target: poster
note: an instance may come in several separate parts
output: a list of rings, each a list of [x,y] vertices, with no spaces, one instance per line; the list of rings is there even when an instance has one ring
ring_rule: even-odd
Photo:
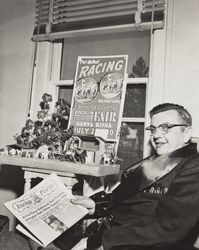
[[[123,108],[126,83],[126,72],[128,57],[127,55],[118,55],[116,56],[108,56],[86,57],[78,57],[75,77],[71,111],[69,125],[73,125],[75,135],[80,136],[95,136],[107,141],[117,141],[118,132],[120,125]]]

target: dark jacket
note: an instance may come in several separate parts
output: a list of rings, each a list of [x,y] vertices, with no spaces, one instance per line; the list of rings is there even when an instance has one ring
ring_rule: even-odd
[[[192,245],[195,235],[194,227],[196,227],[199,217],[199,156],[195,144],[190,144],[171,153],[168,158],[171,162],[177,160],[175,166],[161,176],[157,177],[152,181],[146,180],[146,178],[140,170],[143,162],[141,162],[139,167],[123,176],[121,184],[113,193],[113,200],[112,213],[115,219],[114,223],[110,228],[105,230],[103,238],[103,245],[105,250],[112,249],[127,249],[119,246],[129,246],[131,250],[135,248],[141,249],[147,247],[150,249],[162,248],[173,249],[168,246]],[[147,160],[144,161],[147,167]],[[178,249],[176,246],[174,249]]]

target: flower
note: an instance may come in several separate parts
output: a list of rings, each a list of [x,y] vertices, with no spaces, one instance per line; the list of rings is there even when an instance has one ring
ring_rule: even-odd
[[[73,136],[73,127],[67,129],[68,123],[68,119],[70,111],[70,106],[65,100],[61,99],[56,102],[55,107],[55,112],[50,113],[50,107],[49,102],[52,102],[52,96],[45,92],[42,96],[42,100],[40,103],[40,107],[41,109],[37,112],[37,116],[38,120],[34,121],[30,118],[25,122],[25,126],[22,128],[21,133],[14,136],[16,143],[22,147],[28,148],[32,148],[36,149],[43,145],[53,146],[57,148],[57,147],[61,147],[63,149],[65,143],[69,138]]]
[[[75,141],[80,139],[74,136],[74,127],[67,128],[68,126],[68,121],[70,110],[70,106],[65,100],[61,99],[56,102],[55,107],[55,112],[51,112],[49,102],[52,102],[52,96],[46,93],[42,95],[42,100],[40,103],[40,108],[42,109],[37,112],[37,116],[38,120],[34,121],[29,118],[25,123],[25,125],[22,129],[20,134],[16,134],[14,138],[18,144],[14,146],[24,149],[19,152],[15,150],[14,153],[10,150],[9,155],[15,155],[23,157],[34,157],[44,159],[55,159],[63,161],[69,161],[76,162],[85,163],[87,154],[86,150],[78,147],[73,147]]]

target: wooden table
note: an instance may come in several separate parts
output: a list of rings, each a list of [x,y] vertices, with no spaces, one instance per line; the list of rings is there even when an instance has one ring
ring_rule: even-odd
[[[22,168],[24,171],[24,180],[25,178],[24,192],[27,192],[31,187],[31,179],[39,177],[43,178],[53,172],[54,172],[63,179],[64,183],[68,186],[72,188],[72,187],[77,181],[76,176],[77,174],[82,175],[88,175],[98,177],[119,174],[120,170],[120,165],[113,165],[91,164],[92,163],[84,164],[80,164],[71,162],[54,160],[46,160],[34,158],[25,158],[18,156],[8,156],[0,155],[0,165],[14,166]]]

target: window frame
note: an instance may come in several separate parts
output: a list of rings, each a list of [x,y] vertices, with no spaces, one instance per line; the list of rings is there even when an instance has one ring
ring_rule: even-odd
[[[48,63],[48,64],[50,68],[50,75],[48,83],[50,89],[54,91],[51,91],[54,101],[54,105],[57,100],[58,100],[59,88],[59,87],[64,86],[72,86],[74,83],[72,79],[68,80],[60,80],[61,68],[62,56],[62,52],[64,45],[63,40],[60,41],[55,43],[52,43],[53,48],[52,49],[52,53],[50,59],[51,59]],[[151,98],[150,99],[152,89],[151,88],[151,84],[150,71],[149,73],[149,77],[139,78],[131,78],[127,77],[127,84],[146,84],[146,96],[145,113],[145,117],[143,118],[135,118],[137,117],[132,118],[122,117],[121,119],[121,123],[124,122],[133,122],[144,123],[144,127],[146,127],[150,122],[150,118],[148,114]],[[143,157],[147,157],[151,152],[151,147],[149,143],[150,135],[144,130],[143,152]],[[151,56],[153,53],[153,47],[151,46],[149,54],[150,54],[149,67],[150,67],[152,59]],[[152,44],[153,38],[153,33],[151,33],[151,37],[150,39]],[[123,31],[121,28],[119,32]]]

